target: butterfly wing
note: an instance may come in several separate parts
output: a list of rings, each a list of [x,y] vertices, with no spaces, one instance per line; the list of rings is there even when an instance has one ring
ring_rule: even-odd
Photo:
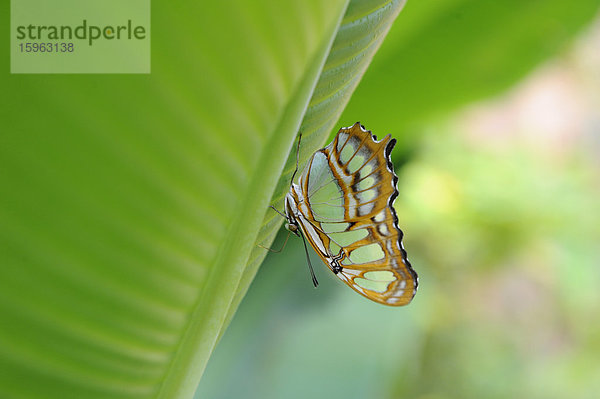
[[[398,193],[396,189],[397,177],[394,172],[390,157],[395,141],[389,135],[379,141],[357,122],[353,127],[341,129],[332,143],[312,156],[298,182],[292,186],[291,193],[298,210],[298,221],[304,234],[318,254],[336,275],[360,294],[374,301],[387,305],[397,306],[409,304],[416,292],[418,279],[408,260],[402,244],[402,231],[398,228],[396,213],[392,205]]]

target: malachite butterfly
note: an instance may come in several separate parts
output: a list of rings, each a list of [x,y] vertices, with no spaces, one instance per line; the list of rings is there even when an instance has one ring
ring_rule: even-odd
[[[288,229],[297,235],[302,234],[333,273],[353,289],[367,298],[384,305],[401,306],[410,303],[416,292],[418,284],[418,277],[408,260],[402,242],[403,233],[398,226],[398,220],[393,203],[398,194],[396,186],[398,180],[391,161],[391,153],[396,141],[388,135],[379,141],[357,121],[353,126],[340,129],[332,143],[312,155],[296,183],[292,182],[289,193],[285,197],[285,215]],[[313,283],[317,284],[313,273]]]

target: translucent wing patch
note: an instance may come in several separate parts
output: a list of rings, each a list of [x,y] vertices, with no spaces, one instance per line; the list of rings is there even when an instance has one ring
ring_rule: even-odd
[[[357,123],[351,127],[341,129],[332,143],[312,156],[299,179],[298,184],[293,184],[289,196],[296,209],[293,213],[304,234],[320,257],[339,278],[362,295],[381,304],[396,306],[409,304],[416,292],[418,279],[408,260],[401,241],[403,234],[398,227],[396,213],[392,205],[398,193],[396,189],[397,180],[390,157],[395,141],[389,135],[379,140]]]

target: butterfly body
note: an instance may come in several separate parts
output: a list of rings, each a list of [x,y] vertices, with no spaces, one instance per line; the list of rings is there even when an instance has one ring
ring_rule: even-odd
[[[284,209],[290,231],[304,236],[331,271],[358,293],[378,303],[394,306],[406,305],[411,301],[417,289],[418,279],[407,258],[401,241],[403,233],[398,227],[396,213],[392,205],[398,193],[396,189],[397,180],[390,157],[395,141],[389,135],[379,141],[358,122],[351,127],[341,129],[331,144],[313,154],[299,178],[297,183],[293,183],[285,199]]]

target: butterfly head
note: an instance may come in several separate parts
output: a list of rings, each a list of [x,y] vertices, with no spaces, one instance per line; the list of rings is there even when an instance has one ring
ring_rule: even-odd
[[[294,221],[292,222],[289,221],[285,223],[285,228],[291,232],[297,235],[298,235],[298,227],[297,222]]]
[[[285,198],[284,210],[286,219],[285,228],[289,231],[293,233],[298,236],[300,235],[298,222],[296,219],[295,214],[297,211],[293,199],[289,193]]]

